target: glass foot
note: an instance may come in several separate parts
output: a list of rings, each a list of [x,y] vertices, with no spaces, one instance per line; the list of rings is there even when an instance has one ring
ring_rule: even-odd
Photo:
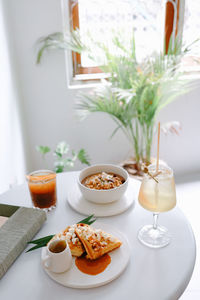
[[[56,208],[56,204],[48,208],[42,208],[33,206],[33,208],[40,210],[42,210],[46,212],[52,211],[52,210]]]
[[[167,229],[168,228],[158,226],[155,230],[152,225],[147,225],[140,229],[140,230],[138,234],[138,238],[142,244],[152,248],[159,248],[167,246],[170,243],[171,237]]]

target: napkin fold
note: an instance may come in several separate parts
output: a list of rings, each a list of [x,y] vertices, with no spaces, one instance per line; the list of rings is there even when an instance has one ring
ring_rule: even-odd
[[[9,216],[9,214],[6,215],[6,211],[9,212],[14,212],[0,229],[0,278],[3,276],[11,265],[19,255],[25,248],[27,244],[34,236],[39,230],[46,219],[46,212],[32,208],[22,207],[12,209],[12,206],[0,204],[0,215]]]

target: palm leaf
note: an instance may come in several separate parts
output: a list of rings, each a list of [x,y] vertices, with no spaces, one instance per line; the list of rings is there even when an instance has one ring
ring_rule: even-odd
[[[47,242],[51,239],[52,239],[54,235],[51,235],[41,238],[28,242],[28,244],[32,243],[33,244],[40,244],[47,241]]]
[[[81,53],[88,50],[86,46],[82,43],[79,30],[78,29],[71,31],[71,34],[65,35],[64,34],[60,32],[56,32],[48,35],[48,36],[41,38],[37,41],[37,45],[39,48],[37,55],[37,60],[35,61],[39,64],[43,55],[46,50],[50,50],[54,49],[59,50],[70,50],[79,53]]]

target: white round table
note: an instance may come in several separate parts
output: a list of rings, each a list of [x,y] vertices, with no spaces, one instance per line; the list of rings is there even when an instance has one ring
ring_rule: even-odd
[[[185,217],[178,207],[169,212],[160,214],[159,223],[167,227],[170,231],[172,235],[172,241],[168,246],[158,249],[152,249],[145,246],[140,243],[137,238],[138,230],[144,225],[152,223],[152,214],[140,207],[137,201],[138,190],[140,185],[139,181],[134,182],[135,188],[133,191],[136,199],[135,204],[125,212],[117,216],[102,218],[98,218],[99,222],[110,224],[122,232],[128,238],[131,249],[131,257],[130,262],[121,276],[107,285],[96,288],[84,290],[68,288],[60,285],[49,278],[42,268],[40,263],[41,249],[36,250],[28,253],[23,252],[14,263],[0,281],[0,299],[8,300],[13,299],[29,300],[58,299],[71,299],[92,300],[96,299],[113,300],[129,299],[142,300],[174,300],[179,298],[186,288],[190,280],[194,267],[196,255],[196,249],[194,236],[190,225]],[[85,217],[74,211],[67,203],[67,194],[76,184],[76,180],[78,172],[63,173],[58,175],[57,180],[58,205],[54,211],[48,213],[46,221],[36,237],[37,238],[56,233],[65,228],[67,225],[75,223]],[[14,205],[31,206],[31,202],[27,184],[16,187],[5,193],[0,196],[0,203],[4,203]]]

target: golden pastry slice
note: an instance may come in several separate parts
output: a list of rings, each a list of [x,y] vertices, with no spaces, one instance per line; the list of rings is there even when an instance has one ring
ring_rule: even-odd
[[[77,236],[75,230],[77,226],[77,224],[73,224],[75,225],[69,226],[66,229],[59,233],[54,236],[50,241],[50,242],[56,239],[63,239],[67,241],[71,251],[72,256],[74,256],[78,257],[82,255],[85,251],[85,250],[82,243],[78,237]]]
[[[87,258],[92,260],[96,259],[100,257],[106,253],[110,252],[115,249],[121,246],[122,242],[118,239],[110,234],[109,234],[105,232],[100,229],[95,229],[92,227],[88,225],[84,224],[77,224],[75,231],[78,237],[82,243],[84,247],[87,254]]]

